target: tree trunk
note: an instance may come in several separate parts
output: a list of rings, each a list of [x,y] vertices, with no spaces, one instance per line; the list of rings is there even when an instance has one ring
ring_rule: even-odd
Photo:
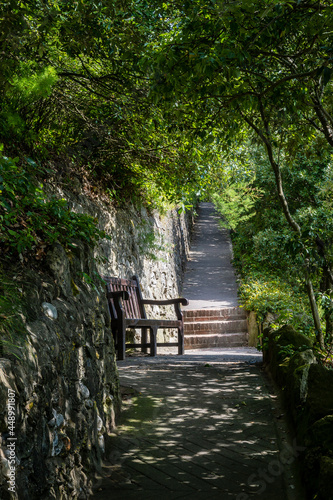
[[[307,276],[306,283],[307,290],[314,322],[316,333],[316,337],[321,349],[324,349],[325,345],[324,344],[324,339],[322,330],[321,325],[319,313],[314,293],[313,289],[312,282],[309,277],[310,276]]]
[[[265,115],[264,109],[260,102],[260,110],[262,122],[264,129],[261,129],[240,110],[240,114],[249,126],[254,130],[264,143],[270,163],[274,172],[276,185],[279,198],[285,217],[291,229],[301,237],[301,228],[293,218],[290,212],[287,200],[284,194],[281,172],[279,164],[275,160],[273,147],[270,138],[270,134],[267,117]],[[316,337],[321,349],[324,349],[324,338],[321,326],[320,317],[313,289],[312,281],[309,276],[309,271],[307,268],[305,275],[305,282],[313,318],[316,333]]]
[[[326,262],[323,266],[323,275],[321,285],[321,292],[329,297],[330,301],[330,306],[325,308],[324,312],[326,325],[326,339],[328,343],[332,343],[333,337],[333,327],[332,314],[333,310],[332,291],[333,280],[332,279],[332,273]],[[325,256],[323,251],[323,255],[325,259]]]
[[[326,341],[328,344],[332,344],[333,340],[333,326],[332,315],[331,311],[327,311],[326,313],[325,311],[326,332]]]
[[[324,108],[321,101],[321,96],[317,94],[313,100],[314,106],[314,110],[322,126],[322,131],[328,143],[333,147],[333,129],[332,118],[329,114]]]

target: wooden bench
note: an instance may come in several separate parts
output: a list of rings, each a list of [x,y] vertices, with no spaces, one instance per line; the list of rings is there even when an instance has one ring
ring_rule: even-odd
[[[168,300],[157,300],[143,299],[138,278],[137,276],[133,276],[132,279],[124,279],[104,276],[102,277],[106,284],[108,302],[111,319],[111,327],[119,360],[125,360],[125,348],[141,348],[141,352],[146,352],[150,347],[150,355],[154,357],[157,353],[157,347],[162,346],[177,346],[179,355],[184,354],[184,335],[183,316],[179,305],[188,305],[188,300],[184,298],[180,298]],[[158,319],[148,319],[145,310],[145,305],[156,305],[161,306],[170,305],[174,305],[176,316],[177,319],[172,320]],[[165,329],[173,328],[178,330],[178,341],[166,343],[157,342],[157,330],[161,328]],[[141,329],[141,343],[130,343],[125,345],[125,341],[126,329]],[[147,341],[147,330],[150,330],[150,342]]]

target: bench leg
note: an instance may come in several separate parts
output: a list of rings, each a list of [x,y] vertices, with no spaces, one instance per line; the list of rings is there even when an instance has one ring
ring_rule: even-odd
[[[142,331],[141,338],[141,342],[142,344],[146,344],[147,342],[147,328],[142,328],[141,331]],[[140,352],[147,353],[147,349],[146,347],[142,347]]]
[[[183,326],[178,328],[178,355],[183,355],[184,353],[184,330]]]
[[[157,327],[150,327],[150,356],[156,356],[157,352]]]
[[[124,360],[125,358],[126,346],[125,348],[126,334],[126,330],[124,326],[118,331],[118,360]]]

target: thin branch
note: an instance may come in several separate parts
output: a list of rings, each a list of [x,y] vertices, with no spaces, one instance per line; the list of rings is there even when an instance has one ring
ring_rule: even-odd
[[[333,146],[333,135],[332,118],[326,110],[324,109],[322,104],[319,98],[317,96],[313,99],[314,109],[316,114],[323,128],[323,133],[326,139],[331,146]]]
[[[311,125],[318,131],[324,134],[324,129],[319,127],[315,122],[314,120],[303,115],[302,115],[306,122],[307,122]]]
[[[287,75],[281,79],[276,82],[275,82],[270,86],[261,94],[263,94],[270,91],[283,83],[288,81],[297,79],[301,79],[314,76],[317,72],[317,69],[303,73],[297,73],[289,75]]]
[[[261,50],[254,53],[254,55],[262,55],[269,56],[275,58],[279,60],[291,59],[295,59],[300,57],[308,53],[312,50],[315,43],[318,38],[318,34],[316,34],[313,38],[309,47],[293,54],[279,54],[274,52]]]
[[[280,168],[278,164],[274,158],[273,147],[269,138],[268,122],[266,117],[261,116],[264,123],[266,134],[248,117],[240,110],[239,111],[245,122],[252,128],[261,139],[265,145],[269,160],[273,170],[275,178],[278,194],[282,207],[284,213],[288,223],[293,230],[299,235],[301,234],[301,228],[293,218],[289,210],[289,206],[284,194],[281,173]]]

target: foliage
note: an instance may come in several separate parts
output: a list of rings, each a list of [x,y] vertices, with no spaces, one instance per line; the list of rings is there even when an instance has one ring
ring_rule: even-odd
[[[35,158],[63,154],[74,157],[76,163],[83,166],[93,181],[101,181],[115,201],[146,200],[150,203],[177,202],[185,204],[194,191],[207,195],[207,186],[222,174],[221,151],[227,152],[235,142],[240,143],[249,130],[278,154],[284,149],[290,158],[315,126],[328,139],[331,95],[331,2],[287,0],[238,0],[234,2],[196,1],[158,2],[154,0],[116,0],[112,3],[58,0],[20,2],[11,0],[4,4],[0,21],[0,33],[3,50],[0,55],[2,70],[0,92],[0,136],[9,152],[15,156],[19,147]]]
[[[0,27],[3,50],[0,55],[2,68],[0,98],[0,137],[10,154],[21,157],[23,153],[45,161],[58,155],[70,156],[88,175],[90,183],[100,183],[116,203],[145,201],[149,206],[160,206],[167,202],[185,204],[202,181],[202,177],[195,172],[200,169],[201,141],[186,137],[187,119],[177,110],[154,104],[149,96],[150,74],[143,66],[143,56],[152,40],[158,40],[161,32],[168,27],[168,21],[160,16],[161,6],[141,0],[91,3],[87,0],[72,2],[61,0],[18,2],[11,0],[4,4]],[[54,169],[57,163],[49,162]]]
[[[306,297],[300,292],[300,288],[293,287],[280,276],[274,277],[261,269],[246,273],[240,287],[240,298],[245,308],[248,310],[256,312],[258,322],[262,323],[269,312],[275,316],[271,325],[275,330],[286,324],[290,324],[301,333],[309,334],[311,330],[311,312],[306,304]]]
[[[316,355],[322,364],[333,369],[333,349],[332,345],[330,346],[328,346],[326,350],[323,351],[319,349],[316,351]]]
[[[227,182],[223,182],[219,194],[213,198],[224,200],[224,186],[230,184],[231,186],[244,185],[248,191],[261,193],[247,208],[237,208],[242,195],[242,191],[231,192],[227,187],[228,205],[233,223],[232,235],[234,250],[234,263],[241,277],[240,296],[245,308],[256,312],[261,323],[269,312],[275,315],[274,326],[290,323],[301,332],[308,334],[313,333],[313,323],[311,319],[311,311],[306,299],[304,279],[304,260],[308,261],[317,291],[317,301],[327,342],[331,341],[325,320],[332,315],[332,300],[329,292],[323,284],[323,265],[331,262],[332,240],[332,214],[326,189],[326,180],[330,179],[331,165],[331,157],[322,148],[321,144],[313,141],[310,149],[299,153],[293,162],[283,161],[282,170],[285,181],[285,193],[288,198],[292,215],[302,226],[302,232],[300,236],[290,232],[288,225],[280,210],[279,201],[275,191],[274,178],[268,163],[258,146],[249,147],[247,163],[253,169],[244,171],[245,182],[237,164],[230,162]],[[321,241],[325,246],[325,256],[322,251]]]
[[[159,235],[159,242],[157,239],[157,235],[154,228],[150,229],[146,227],[146,224],[142,223],[142,228],[139,234],[139,239],[138,243],[140,254],[146,255],[146,257],[152,260],[158,260],[158,253],[166,248],[166,244],[163,240],[163,235]]]
[[[3,269],[0,269],[0,356],[11,354],[19,358],[20,346],[25,334],[25,326],[22,317],[22,301],[21,292],[15,277],[10,277],[10,279]]]
[[[296,353],[304,352],[305,351],[309,349],[309,345],[304,345],[297,348],[295,348],[295,346],[291,344],[283,346],[280,346],[279,351],[279,357],[283,359],[289,358],[295,354]]]
[[[47,177],[56,178],[61,158],[71,158],[74,166],[92,184],[100,185],[116,204],[132,201],[160,208],[173,202],[187,207],[196,194],[208,200],[215,191],[215,199],[235,231],[236,259],[242,271],[252,264],[263,266],[264,277],[257,287],[263,287],[269,274],[299,290],[305,285],[321,294],[328,332],[333,279],[332,172],[329,158],[333,144],[332,105],[333,9],[330,0],[237,0],[230,2],[176,0],[161,2],[154,0],[77,1],[57,0],[8,1],[3,4],[0,20],[1,62],[0,87],[0,139],[11,159],[1,160],[2,192],[0,200],[1,245],[5,250],[23,254],[26,250],[42,256],[44,245],[78,236],[93,242],[96,235],[93,222],[71,213],[63,201],[48,199],[40,183]],[[41,169],[27,160],[33,158],[49,170]],[[312,308],[317,310],[317,305],[309,291]],[[314,314],[317,332],[321,335],[321,327]],[[233,166],[232,176],[227,172],[230,162]],[[275,284],[269,286],[273,298]],[[17,176],[15,186],[11,175]]]
[[[331,81],[332,70],[329,62],[332,54],[331,33],[332,17],[331,1],[320,2],[291,0],[242,0],[220,3],[198,0],[194,2],[179,1],[176,9],[173,2],[164,3],[165,15],[171,17],[169,29],[164,32],[160,40],[151,42],[152,54],[147,61],[147,66],[153,60],[156,76],[152,91],[158,97],[162,92],[171,101],[189,107],[189,98],[197,107],[197,112],[206,113],[206,123],[213,122],[214,132],[210,126],[206,128],[205,136],[232,140],[247,124],[263,140],[268,138],[277,148],[286,147],[290,150],[302,140],[297,131],[302,129],[304,133],[308,125],[321,127],[324,135],[328,124],[321,115],[322,108],[330,115]],[[272,136],[266,137],[266,131]]]
[[[194,132],[212,142],[223,141],[225,147],[247,135],[262,144],[273,175],[275,188],[281,211],[287,223],[294,252],[302,263],[302,272],[310,303],[318,341],[323,349],[324,342],[317,304],[315,299],[313,282],[317,274],[314,256],[316,252],[323,273],[333,284],[333,276],[327,257],[327,243],[324,242],[322,255],[314,250],[318,237],[312,229],[313,225],[308,217],[304,226],[293,211],[285,194],[281,164],[295,161],[297,153],[311,142],[315,133],[319,132],[329,146],[333,146],[332,73],[332,29],[333,14],[331,1],[320,2],[291,0],[242,0],[221,3],[197,1],[193,2],[177,2],[177,10],[172,3],[164,4],[171,18],[169,31],[164,32],[162,43],[151,42],[154,65],[157,77],[152,90],[158,100],[161,93],[171,106],[176,104],[186,112],[190,103],[205,130],[193,125]]]
[[[57,242],[66,246],[71,244],[72,239],[81,239],[90,244],[105,236],[103,231],[98,230],[96,220],[84,214],[78,214],[70,211],[66,201],[47,196],[43,189],[43,185],[37,181],[36,174],[40,173],[40,169],[31,159],[27,159],[24,163],[1,155],[0,162],[0,244],[5,253],[16,255],[25,256],[27,252],[31,252],[38,260],[42,257],[47,246]]]
[[[220,222],[222,226],[230,229],[235,230],[238,224],[245,223],[255,216],[255,210],[254,210],[256,201],[260,195],[258,191],[254,188],[249,186],[246,182],[240,182],[236,183],[232,183],[224,189],[220,195],[216,193],[213,194],[212,199],[218,211],[223,216]]]

